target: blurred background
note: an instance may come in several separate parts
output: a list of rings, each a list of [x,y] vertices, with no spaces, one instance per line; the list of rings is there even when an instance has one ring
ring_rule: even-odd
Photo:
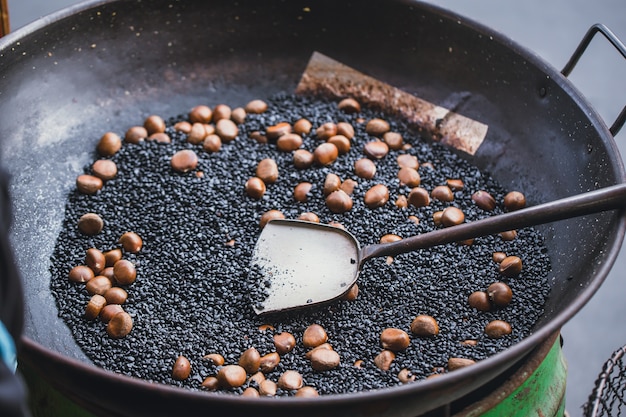
[[[564,66],[589,27],[596,23],[602,23],[608,26],[622,41],[626,43],[626,0],[553,0],[549,1],[531,0],[512,2],[497,0],[441,0],[428,1],[496,30],[539,56],[549,64],[560,70]],[[569,364],[568,373],[566,407],[571,416],[581,415],[580,407],[585,403],[594,386],[594,382],[604,363],[614,351],[626,343],[626,326],[623,321],[626,316],[626,248],[622,248],[621,254],[601,289],[580,313],[576,315],[562,330],[564,342],[564,354]],[[583,58],[569,78],[610,126],[626,103],[626,60],[600,36],[596,36]],[[17,29],[44,16],[81,2],[77,0],[8,0],[12,31]],[[622,156],[626,155],[626,128],[615,137]]]

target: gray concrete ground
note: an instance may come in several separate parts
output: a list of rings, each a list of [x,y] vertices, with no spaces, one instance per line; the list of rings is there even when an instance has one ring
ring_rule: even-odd
[[[550,64],[559,69],[563,66],[588,28],[595,23],[603,23],[610,27],[622,40],[626,42],[626,0],[552,0],[548,1],[530,0],[516,2],[497,0],[439,0],[429,2],[439,5],[497,30],[523,46],[535,52]],[[587,306],[562,329],[565,355],[569,363],[567,398],[567,409],[573,417],[581,415],[580,407],[587,399],[603,364],[613,351],[626,343],[626,331],[623,319],[626,315],[626,283],[623,276],[626,268],[626,251],[625,247],[604,285]],[[626,62],[605,42],[594,40],[589,51],[570,77],[577,87],[610,125],[626,102]],[[16,29],[40,17],[80,1],[74,0],[9,0],[12,28]],[[616,136],[622,155],[626,155],[626,129]]]

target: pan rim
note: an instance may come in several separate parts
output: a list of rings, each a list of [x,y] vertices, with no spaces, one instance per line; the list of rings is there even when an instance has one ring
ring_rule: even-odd
[[[24,39],[29,35],[33,34],[45,28],[54,23],[60,22],[64,19],[99,6],[115,2],[120,0],[84,0],[80,3],[66,7],[59,10],[43,16],[23,26],[12,31],[0,38],[0,58],[4,51],[9,51],[13,45],[19,45],[20,41]]]

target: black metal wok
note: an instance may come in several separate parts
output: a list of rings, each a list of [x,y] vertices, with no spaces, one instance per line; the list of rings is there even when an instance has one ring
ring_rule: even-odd
[[[58,318],[49,286],[49,257],[62,221],[65,198],[82,166],[91,160],[96,140],[106,131],[130,127],[150,114],[171,115],[183,113],[199,103],[237,105],[281,91],[293,91],[312,51],[321,52],[374,77],[488,125],[488,134],[477,154],[467,159],[493,174],[506,188],[522,190],[532,205],[625,181],[624,169],[610,130],[566,78],[533,54],[487,28],[432,6],[408,1],[367,2],[326,0],[212,1],[121,0],[117,1],[90,1],[41,20],[0,40],[0,160],[13,176],[14,226],[11,237],[23,280],[26,299],[26,330],[21,358],[57,388],[96,414],[134,416],[223,414],[286,415],[416,415],[448,403],[483,386],[513,366],[556,331],[585,304],[601,284],[617,256],[624,234],[626,217],[614,211],[541,227],[552,257],[551,296],[533,334],[517,345],[484,361],[436,379],[382,390],[310,399],[249,399],[188,391],[113,374],[93,366],[78,349],[66,325]]]

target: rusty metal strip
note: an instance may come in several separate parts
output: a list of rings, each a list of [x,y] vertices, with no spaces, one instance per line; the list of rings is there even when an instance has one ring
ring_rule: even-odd
[[[296,89],[296,93],[303,94],[319,94],[336,98],[352,97],[363,104],[369,104],[386,111],[395,113],[428,132],[433,139],[473,155],[482,143],[487,133],[488,126],[484,124],[458,114],[447,109],[433,104],[361,73],[318,52],[314,52]]]
[[[0,0],[0,37],[1,37],[9,33],[10,29],[9,19],[8,8],[7,0]]]

